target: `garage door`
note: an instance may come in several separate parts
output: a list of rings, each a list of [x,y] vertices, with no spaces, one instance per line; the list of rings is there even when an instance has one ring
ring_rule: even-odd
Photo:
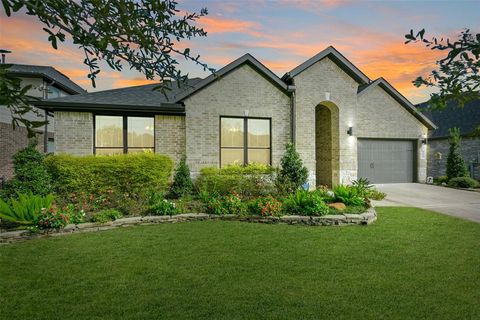
[[[414,172],[414,145],[412,140],[386,140],[358,139],[358,177],[368,178],[373,183],[390,183],[413,182]]]

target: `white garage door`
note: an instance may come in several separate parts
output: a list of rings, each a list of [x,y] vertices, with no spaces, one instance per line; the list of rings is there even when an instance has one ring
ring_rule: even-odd
[[[373,183],[389,183],[414,182],[414,143],[410,140],[388,140],[366,139],[358,139],[358,177],[368,178]]]

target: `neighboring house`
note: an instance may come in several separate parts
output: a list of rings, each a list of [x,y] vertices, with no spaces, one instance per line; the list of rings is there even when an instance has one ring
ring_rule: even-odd
[[[167,96],[151,89],[156,85],[147,85],[90,93],[38,102],[38,106],[55,114],[56,153],[68,153],[76,155],[125,153],[149,150],[168,155],[177,160],[185,152],[193,175],[197,175],[202,167],[258,162],[279,166],[287,142],[293,140],[309,172],[310,185],[331,185],[350,182],[358,177],[367,177],[375,183],[422,181],[426,180],[426,148],[421,141],[435,126],[383,78],[372,81],[333,47],[329,47],[280,78],[248,53],[204,79],[195,78],[179,88],[174,84]]]
[[[480,127],[480,99],[466,104],[463,108],[458,108],[455,103],[449,103],[445,109],[441,110],[432,110],[422,112],[427,116],[439,127],[436,130],[432,131],[429,137],[428,146],[428,176],[437,177],[446,175],[446,163],[449,150],[449,144],[448,140],[449,134],[449,129],[455,127],[459,128],[462,136],[460,151],[472,177],[476,179],[480,179],[480,138],[479,133],[476,129]],[[423,110],[428,107],[428,101],[418,106],[419,110]]]
[[[51,67],[47,66],[24,65],[20,64],[12,64],[8,71],[9,76],[20,78],[22,81],[22,86],[31,85],[33,86],[26,94],[41,99],[62,97],[74,94],[85,93],[86,91],[80,87],[63,74]],[[24,126],[18,127],[14,130],[12,124],[12,116],[10,110],[3,106],[0,106],[0,179],[4,180],[11,178],[13,173],[12,156],[19,150],[28,146],[27,130]],[[47,140],[44,141],[45,126],[34,129],[38,134],[39,150],[46,152],[54,152],[54,143],[53,122],[51,116],[47,116],[49,123],[47,126]],[[33,111],[23,116],[24,118],[35,121],[45,121],[44,111],[38,110],[42,116],[37,116]]]

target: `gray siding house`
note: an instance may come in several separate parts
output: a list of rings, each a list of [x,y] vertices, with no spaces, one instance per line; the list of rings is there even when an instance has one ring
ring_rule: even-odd
[[[310,186],[348,183],[359,177],[366,177],[375,183],[425,181],[427,160],[425,140],[429,129],[435,128],[434,124],[422,114],[404,97],[383,78],[372,81],[333,47],[329,47],[280,78],[248,53],[204,79],[194,78],[179,86],[173,84],[167,96],[151,89],[156,85],[148,85],[96,92],[38,102],[37,106],[54,113],[56,152],[78,155],[126,153],[147,150],[169,155],[176,160],[185,152],[193,175],[197,175],[202,167],[233,164],[263,163],[279,166],[287,142],[294,141],[301,156],[310,173]]]
[[[31,89],[26,93],[30,96],[39,99],[45,99],[62,97],[82,93],[86,93],[86,91],[71,80],[66,76],[52,67],[48,66],[29,65],[19,64],[11,64],[6,74],[10,77],[20,78],[22,86],[31,85]],[[12,115],[9,109],[5,107],[0,107],[0,182],[9,179],[13,176],[12,156],[21,149],[25,148],[28,144],[27,129],[21,125],[14,130],[12,124]],[[39,146],[39,150],[45,152],[53,152],[55,143],[54,139],[53,124],[53,119],[50,115],[46,115],[49,122],[46,128],[43,126],[35,129],[38,134]],[[30,121],[45,121],[45,115],[43,111],[37,110],[41,111],[39,116],[33,111],[22,116]]]
[[[428,102],[418,105],[419,110],[427,110],[422,112],[433,121],[439,128],[430,132],[428,144],[428,168],[427,172],[428,176],[437,177],[446,175],[446,163],[449,150],[449,144],[448,140],[449,134],[449,129],[455,127],[459,128],[462,138],[460,147],[460,151],[467,166],[471,177],[476,179],[480,179],[480,138],[478,130],[480,123],[480,100],[476,100],[465,104],[464,108],[460,108],[453,102],[449,103],[445,109],[441,110],[428,110]]]

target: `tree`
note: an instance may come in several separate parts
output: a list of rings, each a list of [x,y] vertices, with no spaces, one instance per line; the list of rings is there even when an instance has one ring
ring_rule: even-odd
[[[183,40],[206,36],[206,31],[194,25],[195,21],[208,13],[206,8],[201,9],[199,13],[182,13],[177,7],[178,3],[174,0],[111,0],[107,1],[91,0],[45,0],[41,1],[31,0],[2,0],[6,15],[11,16],[12,12],[25,11],[27,15],[36,16],[45,26],[44,30],[48,35],[48,40],[55,49],[68,37],[84,52],[84,63],[89,69],[88,77],[95,88],[95,80],[100,71],[99,61],[103,60],[114,70],[121,71],[125,66],[143,73],[147,79],[158,79],[161,84],[157,89],[164,92],[169,89],[170,81],[176,81],[179,86],[188,77],[178,70],[178,56],[202,66],[206,70],[215,71],[199,60],[200,56],[192,54],[189,48],[183,48],[179,45]],[[18,103],[25,104],[25,90],[9,84],[4,72],[0,72],[0,87],[10,103],[5,105],[11,110],[15,121],[21,121],[30,132],[34,124],[23,118],[25,107],[18,113],[12,105]]]
[[[308,178],[308,169],[303,166],[303,162],[295,148],[295,144],[289,142],[286,146],[286,151],[284,155],[281,160],[281,168],[278,175],[278,182],[277,184],[280,189],[290,192],[297,190],[301,187],[307,182]]]
[[[449,141],[450,145],[449,152],[447,159],[446,175],[449,180],[459,177],[468,177],[468,172],[463,159],[459,151],[460,144],[461,140],[460,131],[457,127],[449,129],[450,134]]]
[[[8,181],[2,190],[2,197],[6,198],[11,197],[16,197],[17,193],[41,195],[44,196],[52,192],[52,188],[51,177],[44,163],[45,156],[37,150],[37,140],[33,137],[26,148],[20,150],[13,156],[14,176],[12,180]]]
[[[468,29],[463,30],[459,35],[457,40],[452,42],[448,39],[439,39],[434,37],[429,40],[425,37],[425,30],[421,29],[415,36],[413,30],[405,36],[406,40],[405,43],[415,42],[420,42],[424,43],[426,47],[432,50],[446,51],[446,56],[436,62],[438,69],[434,70],[425,78],[420,76],[413,82],[416,87],[424,86],[438,89],[438,92],[431,93],[429,106],[433,109],[442,109],[446,107],[448,101],[454,101],[459,107],[463,107],[465,103],[480,98],[480,33],[474,34]]]
[[[190,170],[186,162],[186,157],[187,156],[183,155],[175,171],[173,182],[170,188],[168,196],[172,198],[179,198],[183,196],[187,195],[191,193],[193,188],[193,185],[190,174]]]

